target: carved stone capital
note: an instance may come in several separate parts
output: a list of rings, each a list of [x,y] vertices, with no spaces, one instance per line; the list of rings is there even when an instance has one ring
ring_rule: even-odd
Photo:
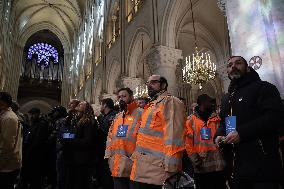
[[[143,83],[143,79],[139,78],[127,77],[126,77],[122,78],[122,79],[124,87],[129,87],[133,92],[137,86]]]
[[[147,62],[150,68],[153,73],[160,67],[167,67],[176,68],[177,63],[178,65],[178,60],[182,58],[182,51],[178,49],[173,48],[164,46],[153,46],[150,50],[150,51],[146,57]]]

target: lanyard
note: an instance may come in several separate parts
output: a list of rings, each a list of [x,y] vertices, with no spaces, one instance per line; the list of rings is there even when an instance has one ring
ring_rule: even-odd
[[[124,125],[124,123],[126,115],[125,111],[123,111],[122,114],[122,125]]]
[[[230,116],[234,115],[233,114],[232,100],[233,96],[234,96],[235,92],[232,92],[229,97],[230,113]]]

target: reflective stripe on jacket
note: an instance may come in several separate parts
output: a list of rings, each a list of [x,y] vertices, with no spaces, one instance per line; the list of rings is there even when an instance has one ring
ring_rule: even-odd
[[[219,150],[213,140],[213,136],[215,135],[216,131],[220,124],[220,119],[214,112],[211,116],[206,123],[199,117],[197,113],[193,113],[186,122],[186,136],[185,141],[186,149],[187,153],[193,164],[194,168],[194,172],[199,173],[204,173],[209,172],[220,171],[224,169],[224,161],[222,156]],[[203,140],[201,137],[201,132],[200,132],[203,127],[209,128],[211,131],[211,136],[209,140]]]
[[[128,111],[123,116],[123,111],[119,113],[114,120],[109,130],[108,135],[105,153],[105,158],[109,158],[109,165],[111,173],[113,177],[129,177],[130,175],[132,165],[132,161],[130,158],[135,149],[136,143],[137,133],[142,113],[142,109],[138,108],[137,104],[134,102],[127,106]],[[119,131],[120,133],[119,128],[123,125],[127,127],[126,136],[118,136]]]
[[[132,154],[133,164],[130,179],[139,182],[151,184],[160,185],[173,173],[180,171],[182,167],[182,156],[184,148],[184,135],[185,109],[183,103],[178,99],[176,97],[170,96],[166,93],[164,93],[157,98],[158,99],[151,102],[145,107],[142,116],[141,126],[138,131],[136,149],[133,155]]]

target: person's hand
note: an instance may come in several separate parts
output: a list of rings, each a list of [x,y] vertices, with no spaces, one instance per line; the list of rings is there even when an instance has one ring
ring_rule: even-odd
[[[215,139],[215,143],[219,148],[219,144],[220,142],[225,140],[225,137],[223,136],[217,136]]]
[[[232,131],[234,132],[230,132],[226,137],[224,141],[224,143],[229,144],[236,144],[240,142],[240,138],[238,132],[236,131]]]

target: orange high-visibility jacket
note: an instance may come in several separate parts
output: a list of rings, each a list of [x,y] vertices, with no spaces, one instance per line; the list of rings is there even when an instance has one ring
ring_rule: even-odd
[[[212,114],[206,123],[199,117],[197,113],[193,113],[186,122],[186,136],[185,141],[186,149],[187,153],[193,164],[195,173],[204,173],[209,172],[220,171],[224,169],[224,161],[219,149],[216,145],[213,140],[214,134],[215,136],[216,131],[220,124],[220,118],[214,113]],[[202,127],[211,128],[211,138],[208,140],[202,140],[200,131]]]
[[[169,96],[166,92],[162,94],[155,100],[146,105],[142,114],[142,118],[140,127],[138,131],[136,147],[135,151],[132,156],[133,164],[130,179],[134,181],[156,185],[160,185],[172,174],[181,170],[182,166],[182,155],[185,148],[184,143],[184,138],[185,108],[182,102],[175,97]]]
[[[109,130],[108,135],[105,153],[105,158],[109,158],[109,165],[111,173],[113,177],[127,177],[129,178],[131,170],[132,165],[132,161],[130,157],[134,151],[136,144],[137,133],[141,118],[142,111],[135,102],[127,105],[127,111],[124,115],[123,111],[119,113],[114,120]],[[118,129],[122,126],[127,128],[124,136],[120,136],[119,133],[122,132]]]

